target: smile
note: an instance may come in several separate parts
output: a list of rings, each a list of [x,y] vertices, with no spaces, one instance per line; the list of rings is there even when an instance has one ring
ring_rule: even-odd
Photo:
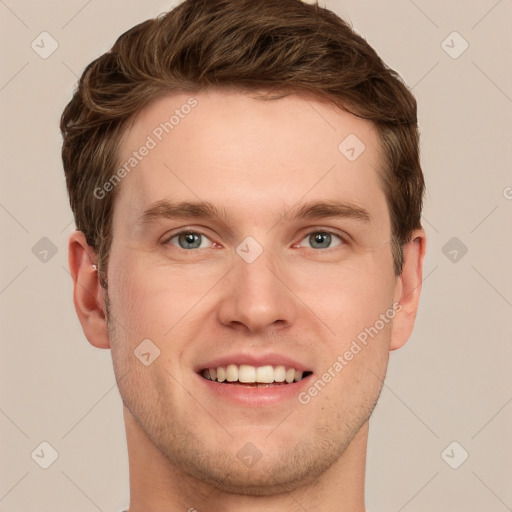
[[[206,368],[199,372],[204,379],[220,383],[233,384],[244,384],[249,386],[266,387],[290,384],[294,382],[298,382],[312,373],[309,370],[304,372],[291,367],[288,368],[282,365],[275,366],[271,365],[258,366],[258,367],[245,364],[238,365],[234,364],[229,364],[226,366],[221,366],[214,368]]]

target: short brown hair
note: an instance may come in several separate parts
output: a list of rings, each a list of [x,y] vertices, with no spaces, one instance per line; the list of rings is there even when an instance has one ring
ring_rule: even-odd
[[[97,254],[100,277],[103,286],[107,287],[106,274],[112,235],[113,202],[119,187],[101,200],[92,193],[112,176],[118,164],[118,149],[129,122],[151,99],[170,92],[197,91],[210,87],[222,87],[249,92],[270,91],[278,93],[263,99],[271,99],[293,93],[307,92],[328,100],[356,116],[372,121],[380,134],[383,158],[382,181],[390,212],[395,274],[400,275],[402,267],[402,245],[409,241],[413,230],[421,227],[421,213],[424,190],[424,182],[419,159],[419,138],[415,98],[396,73],[385,65],[369,44],[344,21],[329,10],[297,0],[186,0],[171,11],[134,27],[119,37],[110,51],[102,55],[85,68],[71,100],[63,112],[60,125],[63,138],[62,156],[70,202],[77,227]]]

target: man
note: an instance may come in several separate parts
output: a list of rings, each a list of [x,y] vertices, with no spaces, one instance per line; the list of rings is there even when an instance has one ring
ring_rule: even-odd
[[[411,335],[420,294],[425,238],[420,222],[424,182],[419,162],[416,104],[410,92],[361,37],[330,11],[295,0],[187,0],[164,16],[144,22],[121,36],[112,49],[87,67],[62,118],[64,170],[77,228],[69,240],[69,262],[74,284],[74,304],[85,334],[92,346],[111,349],[115,374],[123,402],[130,467],[130,512],[179,511],[279,511],[364,512],[364,483],[368,422],[381,390],[390,351],[401,347]]]

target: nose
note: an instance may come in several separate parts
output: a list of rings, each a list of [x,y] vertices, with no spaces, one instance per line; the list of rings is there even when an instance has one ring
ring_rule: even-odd
[[[234,269],[225,277],[228,281],[223,293],[218,310],[218,319],[224,325],[243,331],[254,333],[260,333],[269,329],[282,329],[293,324],[297,316],[299,306],[298,299],[293,292],[293,284],[290,280],[289,272],[282,261],[278,261],[276,257],[271,250],[264,250],[260,256],[253,262],[249,263],[237,255],[234,256]]]

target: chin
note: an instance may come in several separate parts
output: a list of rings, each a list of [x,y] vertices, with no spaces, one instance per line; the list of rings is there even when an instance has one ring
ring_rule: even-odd
[[[250,496],[272,496],[293,491],[298,488],[313,482],[326,468],[320,470],[307,467],[295,467],[286,469],[279,465],[271,467],[267,465],[256,468],[261,462],[251,469],[241,468],[238,462],[233,462],[230,469],[220,466],[204,468],[196,468],[191,476],[195,478],[210,484],[219,490],[230,494]],[[238,468],[233,472],[233,465]]]
[[[234,452],[228,451],[238,442],[230,442],[225,449],[212,451],[211,447],[197,445],[193,453],[189,451],[176,453],[175,446],[166,451],[168,459],[181,471],[186,473],[195,480],[208,484],[220,491],[234,495],[257,496],[270,496],[291,492],[298,488],[312,484],[336,462],[346,447],[337,443],[318,440],[314,443],[301,442],[295,445],[284,448],[282,443],[272,446],[270,442],[261,451],[261,458],[254,462],[250,460],[248,468],[240,459],[238,450]],[[240,445],[245,446],[249,442],[245,441]]]

